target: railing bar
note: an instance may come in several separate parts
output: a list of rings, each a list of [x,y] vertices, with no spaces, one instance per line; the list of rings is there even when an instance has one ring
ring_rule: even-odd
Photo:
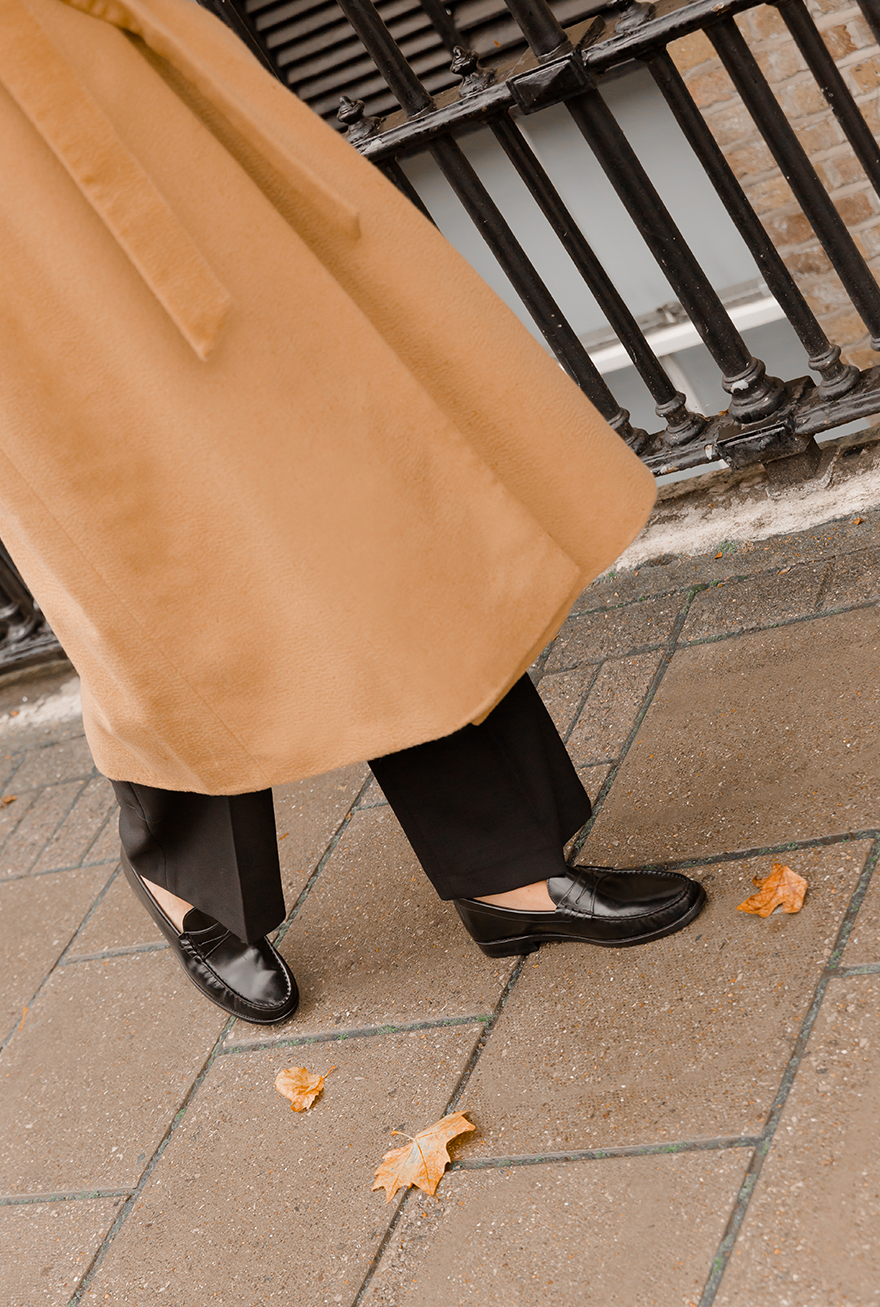
[[[744,191],[689,92],[682,77],[666,50],[647,59],[647,66],[702,167],[748,247],[771,292],[781,306],[807,353],[809,365],[822,376],[823,393],[830,397],[844,393],[857,382],[858,370],[840,363],[840,348],[830,342],[769,236],[749,203]]]
[[[466,40],[459,30],[454,17],[447,9],[441,0],[419,0],[419,4],[450,54],[454,53],[455,47],[466,45]]]
[[[583,278],[656,402],[658,414],[666,418],[672,443],[679,444],[696,437],[705,425],[705,420],[687,410],[684,397],[675,387],[647,341],[639,325],[581,231],[531,147],[516,124],[506,115],[492,123],[493,132]]]
[[[769,415],[784,399],[783,383],[766,375],[763,363],[753,358],[718,296],[657,192],[631,146],[599,93],[594,90],[565,102],[567,108],[649,248],[673,288],[692,323],[721,370],[723,387],[731,396],[729,412],[736,420],[753,421]]]
[[[442,136],[431,143],[429,150],[564,369],[588,396],[603,417],[639,453],[648,444],[645,432],[631,428],[628,412],[621,407],[525,253],[494,201],[455,141]],[[433,107],[433,100],[409,65],[371,0],[339,0],[339,5],[409,116]]]
[[[531,49],[541,58],[557,55],[571,49],[571,44],[564,30],[548,5],[542,0],[505,0],[505,4],[528,42]]]
[[[849,141],[876,193],[880,196],[880,150],[843,77],[802,0],[779,0],[778,8],[818,85]]]
[[[405,57],[372,3],[368,0],[338,0],[339,5],[401,106],[409,117],[433,108],[433,100],[409,65]]]
[[[509,226],[458,145],[450,139],[442,138],[432,144],[431,153],[482,235],[525,306],[544,335],[562,366],[585,392],[605,419],[639,452],[646,446],[645,432],[633,431],[629,424],[629,415],[617,402],[589,355],[524,252]]]
[[[856,0],[878,44],[880,44],[880,3],[876,0]]]
[[[880,292],[855,243],[816,174],[806,153],[778,103],[733,19],[725,18],[707,32],[730,78],[771,151],[778,166],[844,285],[856,310],[870,332],[872,348],[880,350]]]
[[[420,195],[396,160],[382,161],[379,166],[383,172],[406,197],[415,205],[424,216],[436,226],[433,218]]]

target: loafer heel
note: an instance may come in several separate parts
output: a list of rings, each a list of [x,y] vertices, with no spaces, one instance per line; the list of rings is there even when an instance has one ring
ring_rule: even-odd
[[[541,943],[525,938],[485,942],[479,942],[480,949],[488,958],[502,958],[514,956],[525,956],[538,950]]]

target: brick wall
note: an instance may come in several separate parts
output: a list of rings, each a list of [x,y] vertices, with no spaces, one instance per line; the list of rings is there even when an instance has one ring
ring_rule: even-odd
[[[842,346],[844,358],[862,367],[878,363],[878,356],[869,348],[867,334],[820,245],[724,71],[707,37],[700,32],[673,44],[669,51],[749,198],[829,337]],[[763,5],[738,17],[737,23],[836,206],[875,275],[880,274],[880,204],[776,9]],[[880,134],[880,51],[859,9],[847,0],[808,0],[808,7],[874,135]]]

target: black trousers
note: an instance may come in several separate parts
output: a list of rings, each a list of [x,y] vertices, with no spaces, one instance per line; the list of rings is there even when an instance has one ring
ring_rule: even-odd
[[[480,726],[469,725],[452,735],[372,760],[370,765],[428,877],[443,899],[499,893],[558,874],[564,869],[563,846],[590,816],[590,802],[546,709],[528,676],[522,677]],[[235,796],[206,796],[113,781],[120,808],[120,835],[123,848],[135,871],[217,919],[240,938],[252,942],[276,927],[285,918],[271,790]]]

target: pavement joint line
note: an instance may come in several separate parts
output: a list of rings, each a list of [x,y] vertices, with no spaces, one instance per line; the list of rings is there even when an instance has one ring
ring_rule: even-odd
[[[361,800],[371,783],[372,775],[368,774],[328,842],[321,856],[285,920],[279,928],[273,942],[276,947],[282,942],[305,903],[311,891],[328,863],[348,826],[351,822]]]
[[[699,637],[684,641],[679,645],[679,649],[689,649],[737,638],[749,634],[780,629],[795,625],[808,623],[830,617],[877,607],[878,600],[868,600],[855,604],[824,609],[820,612],[812,612],[789,618],[783,618],[777,621],[749,627],[743,627],[711,636]]]
[[[590,695],[598,679],[606,660],[602,660],[594,666],[593,675],[589,678],[567,731],[562,735],[563,743],[567,744],[585,708]]]
[[[73,1294],[68,1301],[67,1307],[77,1307],[108,1250],[133,1209],[180,1123],[184,1120],[188,1110],[218,1055],[223,1041],[233,1024],[234,1018],[230,1017],[224,1025],[202,1066],[177,1108],[165,1132],[144,1169],[136,1185],[127,1192],[128,1196],[121,1210],[103,1239]]]
[[[61,967],[75,966],[84,963],[116,957],[123,957],[160,951],[166,951],[170,948],[166,942],[152,942],[139,945],[119,946],[119,947],[89,954],[82,955],[62,956],[57,965]]]
[[[117,865],[109,878],[97,895],[68,943],[60,955],[57,965],[64,965],[71,948],[78,936],[97,911],[111,886],[117,879],[119,875],[119,869]]]
[[[867,859],[846,913],[827,964],[826,969],[829,973],[839,968],[841,960],[855,924],[858,913],[863,903],[880,856],[880,839],[878,837]]]
[[[119,867],[119,859],[108,858],[93,862],[85,862],[37,871],[29,871],[9,876],[0,876],[0,887],[5,884],[26,880],[32,880],[40,877],[75,871],[86,870],[107,865]]]
[[[83,781],[67,808],[50,833],[31,862],[29,867],[33,868],[43,855],[70,815],[74,807],[87,788],[93,776],[89,775]],[[67,780],[55,782],[42,788],[51,789],[55,785],[61,785],[73,782]]]
[[[880,836],[880,827],[864,830],[859,830],[766,846],[759,846],[741,850],[726,851],[712,856],[672,861],[664,863],[649,863],[643,864],[646,870],[683,870],[705,866],[721,862],[732,862],[793,852],[814,848],[826,847],[869,840],[876,842]]]
[[[537,1154],[521,1154],[482,1158],[469,1158],[456,1160],[449,1166],[448,1171],[465,1171],[586,1161],[598,1161],[608,1159],[660,1155],[675,1155],[687,1152],[722,1151],[739,1148],[756,1148],[762,1141],[761,1136],[731,1136],[697,1140],[681,1140],[668,1143],[617,1145],[599,1148]]]
[[[866,963],[839,967],[835,970],[828,973],[830,979],[843,979],[861,976],[880,974],[880,963]]]
[[[0,1207],[5,1207],[29,1205],[50,1204],[71,1201],[78,1201],[117,1197],[128,1197],[132,1192],[131,1187],[119,1189],[109,1189],[99,1188],[74,1192],[61,1192],[42,1194],[0,1196]]]
[[[59,966],[61,961],[70,945],[109,887],[116,873],[114,872],[109,878],[89,907],[80,922],[71,933],[68,943],[59,953],[37,986],[32,995],[24,1005],[26,1011],[32,1008],[43,989]],[[16,1033],[22,1029],[24,1018],[24,1013],[21,1019],[7,1034],[0,1042],[0,1054],[4,1051]]]
[[[779,1123],[804,1055],[829,985],[839,972],[836,964],[824,968],[815,988],[812,1002],[802,1023],[775,1097],[768,1113],[760,1141],[754,1151],[745,1177],[741,1186],[725,1231],[713,1261],[698,1307],[711,1307],[714,1303],[766,1159],[770,1152]],[[828,961],[839,959],[846,945],[880,855],[880,840],[876,840],[839,927]]]
[[[527,954],[518,958],[500,993],[492,1013],[469,1056],[443,1112],[444,1117],[458,1109],[458,1105],[488,1040],[495,1028],[524,967]],[[386,1251],[402,1218],[407,1203],[413,1190],[409,1187],[403,1194],[368,1267],[361,1285],[352,1302],[351,1307],[360,1307],[379,1268]]]
[[[339,1042],[353,1038],[368,1038],[393,1034],[474,1024],[489,1023],[492,1015],[467,1015],[458,1017],[429,1019],[412,1022],[404,1022],[352,1028],[336,1032],[324,1032],[275,1040],[267,1040],[246,1044],[226,1044],[217,1056],[224,1056],[325,1043]]]
[[[108,810],[106,817],[99,827],[91,841],[83,853],[80,861],[80,865],[85,864],[89,852],[95,845],[104,832],[117,816],[118,810],[118,805],[114,803]]]
[[[687,619],[696,591],[692,588],[685,595],[681,606],[673,622],[669,637],[664,644],[656,647],[664,651],[640,706],[633,724],[619,752],[617,761],[613,763],[592,805],[591,817],[574,839],[569,861],[573,863],[588,839],[596,819],[604,804],[630,749],[636,738],[677,649],[679,638]]]

